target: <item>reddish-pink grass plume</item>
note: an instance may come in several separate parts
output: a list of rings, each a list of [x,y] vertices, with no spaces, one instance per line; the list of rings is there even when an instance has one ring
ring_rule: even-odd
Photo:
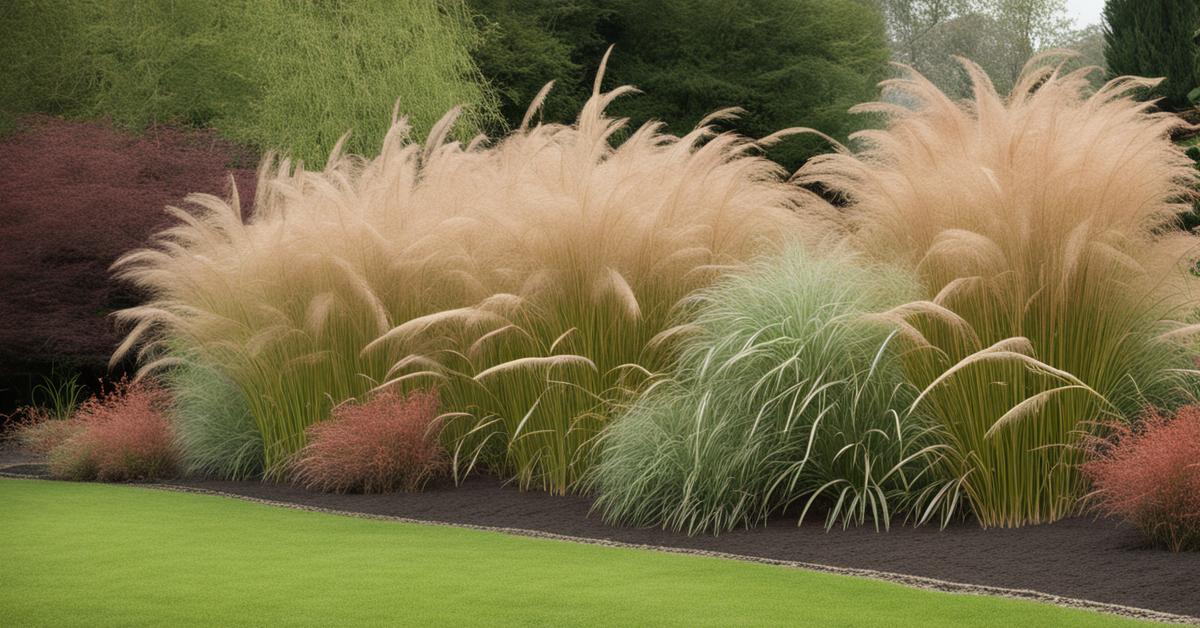
[[[1175,551],[1200,550],[1200,406],[1192,405],[1180,409],[1173,418],[1153,411],[1134,429],[1119,426],[1113,439],[1097,443],[1093,448],[1093,459],[1084,465],[1084,472],[1093,484],[1095,505],[1099,512],[1121,518],[1139,528],[1152,543]]]
[[[293,465],[293,479],[307,489],[331,492],[358,492],[369,493],[418,490],[430,479],[446,469],[447,462],[435,423],[438,416],[439,397],[435,391],[415,391],[406,396],[391,392],[382,393],[361,404],[344,405],[335,409],[331,420],[315,424],[308,429],[308,443],[297,455]]]
[[[50,450],[50,472],[56,477],[75,480],[128,481],[151,480],[173,475],[177,468],[178,454],[170,424],[165,412],[170,400],[165,390],[152,383],[123,381],[116,384],[112,391],[93,397],[81,405],[73,417],[63,422],[74,424],[75,433]]]

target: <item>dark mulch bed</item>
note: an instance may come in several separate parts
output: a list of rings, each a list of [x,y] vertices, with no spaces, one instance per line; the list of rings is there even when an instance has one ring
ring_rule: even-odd
[[[898,573],[967,584],[1030,590],[1062,596],[1200,617],[1200,553],[1175,554],[1145,547],[1137,532],[1108,520],[1075,518],[1048,525],[1011,529],[982,530],[973,522],[956,523],[946,529],[898,527],[877,534],[873,528],[835,529],[827,534],[820,525],[795,526],[795,519],[773,521],[765,527],[710,536],[691,537],[658,529],[615,527],[604,524],[596,514],[589,514],[591,500],[582,496],[558,497],[536,491],[524,492],[505,486],[493,478],[476,477],[458,487],[437,485],[420,494],[346,495],[314,493],[290,485],[209,480],[179,480],[171,484],[322,508],[441,522],[515,528],[612,541],[712,551],[756,557]],[[4,471],[42,475],[46,467],[12,453],[0,456],[11,465]]]
[[[15,464],[22,464],[39,462],[35,458],[22,450],[15,443],[7,441],[6,433],[0,433],[0,468],[9,467]]]

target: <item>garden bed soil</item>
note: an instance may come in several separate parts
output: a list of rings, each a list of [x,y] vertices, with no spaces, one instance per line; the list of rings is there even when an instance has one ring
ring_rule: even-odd
[[[872,527],[826,530],[816,522],[797,527],[795,519],[778,519],[761,528],[694,537],[657,528],[613,527],[590,511],[591,499],[578,496],[560,497],[537,491],[522,492],[489,477],[475,477],[456,487],[445,484],[430,486],[425,492],[376,495],[315,493],[293,486],[252,481],[178,480],[171,485],[317,508],[436,522],[517,529],[616,542],[733,554],[742,556],[893,573],[972,585],[1034,591],[1057,596],[1200,617],[1200,553],[1174,553],[1146,547],[1137,531],[1110,520],[1077,517],[1051,524],[1011,529],[982,529],[974,522],[957,522],[940,531],[935,527],[897,527],[878,533]],[[45,475],[45,466],[0,447],[0,472]]]
[[[36,458],[20,448],[14,443],[7,440],[9,434],[0,432],[0,470],[8,470],[14,465],[25,465],[40,462]]]

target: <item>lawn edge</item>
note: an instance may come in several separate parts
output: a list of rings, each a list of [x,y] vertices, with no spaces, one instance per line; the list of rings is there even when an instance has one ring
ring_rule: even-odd
[[[128,483],[120,486],[173,492],[216,496],[287,509],[398,523],[439,526],[499,533],[512,536],[561,541],[582,544],[733,560],[798,569],[834,575],[858,577],[898,584],[912,588],[955,594],[980,595],[1039,602],[1072,609],[1089,611],[1135,619],[1178,624],[1200,625],[1200,617],[1171,613],[1149,609],[1068,597],[1026,589],[1019,589],[964,583],[893,572],[835,566],[801,561],[794,561],[707,550],[625,542],[599,538],[577,536],[513,527],[492,526],[349,511],[254,497],[221,491],[166,483]],[[0,478],[55,482],[56,480],[34,475],[10,472],[0,468]]]

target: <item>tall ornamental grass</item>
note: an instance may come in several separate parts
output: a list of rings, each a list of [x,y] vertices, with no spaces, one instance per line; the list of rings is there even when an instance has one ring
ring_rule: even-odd
[[[1185,325],[1195,311],[1195,277],[1187,272],[1195,257],[1196,237],[1172,228],[1196,181],[1196,172],[1168,135],[1184,123],[1129,95],[1154,82],[1123,76],[1091,94],[1086,69],[1064,74],[1044,56],[1032,61],[1009,97],[998,95],[978,65],[963,62],[974,82],[974,98],[956,103],[915,72],[885,83],[889,101],[858,107],[887,117],[886,128],[857,134],[865,148],[855,155],[845,151],[815,159],[798,174],[800,182],[817,183],[848,200],[846,214],[851,240],[869,256],[916,267],[925,294],[884,314],[902,326],[907,374],[922,391],[912,405],[941,424],[953,453],[950,474],[962,477],[972,507],[983,526],[1012,526],[1053,521],[1077,511],[1085,486],[1079,471],[1081,438],[1101,422],[1126,420],[1148,404],[1170,408],[1191,394],[1195,374],[1186,348],[1197,327]]]
[[[931,516],[950,517],[958,497],[955,482],[939,476],[942,446],[929,419],[906,412],[916,393],[905,381],[896,356],[895,325],[871,315],[911,299],[918,289],[911,275],[894,268],[856,265],[854,259],[838,252],[822,258],[795,249],[698,294],[682,319],[686,338],[671,374],[648,391],[604,432],[601,459],[591,476],[599,495],[596,506],[609,521],[661,526],[690,533],[717,532],[763,523],[769,516],[788,511],[802,519],[811,512],[825,516],[826,526],[870,523],[885,528],[894,516],[917,522]]]
[[[754,153],[765,143],[713,132],[708,123],[730,112],[720,112],[683,137],[665,135],[658,124],[647,124],[614,143],[625,123],[604,116],[605,106],[630,88],[601,93],[600,79],[575,125],[528,124],[492,144],[480,137],[465,145],[446,139],[457,112],[443,118],[423,146],[410,140],[408,122],[396,118],[377,157],[363,158],[335,151],[323,171],[309,171],[286,161],[265,163],[251,216],[242,221],[237,201],[196,194],[187,210],[170,208],[179,224],[160,234],[151,248],[130,253],[115,265],[120,275],[152,295],[148,302],[118,315],[133,326],[118,355],[136,346],[148,371],[176,362],[164,349],[174,343],[187,347],[240,388],[262,438],[265,468],[274,476],[304,443],[306,427],[325,418],[336,403],[386,389],[437,388],[443,401],[442,433],[457,476],[483,464],[527,487],[537,485],[559,493],[570,490],[593,459],[591,440],[618,404],[660,368],[673,340],[663,335],[675,303],[725,270],[810,230],[796,210],[815,206],[800,189],[783,183],[777,166]]]

